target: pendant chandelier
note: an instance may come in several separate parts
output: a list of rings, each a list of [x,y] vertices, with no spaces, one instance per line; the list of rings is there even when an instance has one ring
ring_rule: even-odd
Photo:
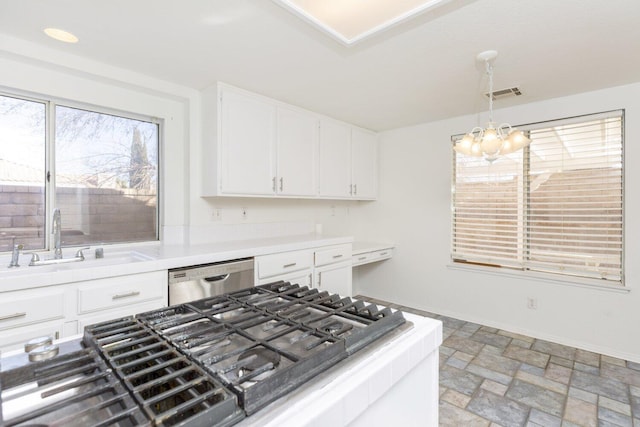
[[[453,147],[456,152],[460,154],[477,157],[483,157],[490,162],[492,162],[502,155],[506,155],[512,153],[529,145],[531,141],[523,132],[511,127],[508,123],[504,123],[497,126],[493,118],[493,62],[497,56],[497,51],[491,50],[482,52],[477,56],[477,60],[485,63],[485,67],[489,82],[489,121],[485,128],[475,127],[463,137],[455,142]]]

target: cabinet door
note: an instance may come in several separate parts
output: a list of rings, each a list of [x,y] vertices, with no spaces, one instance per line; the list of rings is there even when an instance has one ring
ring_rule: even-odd
[[[352,151],[352,170],[353,196],[356,199],[375,199],[377,196],[377,135],[357,128],[352,128],[352,135],[351,143]]]
[[[220,132],[221,138],[221,153],[220,166],[221,192],[229,194],[268,195],[274,194],[273,183],[275,164],[274,158],[276,129],[276,107],[262,100],[243,94],[228,90],[223,90],[221,104]]]
[[[352,296],[352,267],[350,259],[348,262],[345,262],[315,269],[315,275],[314,286],[318,288],[319,291],[326,291],[332,294],[338,294],[342,296]]]
[[[350,126],[339,122],[326,119],[322,119],[320,126],[319,161],[319,192],[320,196],[328,197],[347,198],[351,197],[351,152],[350,148],[351,132]]]
[[[317,194],[317,170],[318,124],[318,120],[315,115],[278,107],[277,142],[277,193],[281,195],[302,196],[313,196]]]

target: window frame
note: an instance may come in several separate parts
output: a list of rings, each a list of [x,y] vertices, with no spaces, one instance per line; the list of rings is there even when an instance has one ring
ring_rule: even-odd
[[[155,236],[154,240],[124,241],[69,245],[62,247],[95,246],[107,246],[155,244],[161,242],[162,234],[163,198],[161,192],[163,185],[162,175],[163,171],[164,119],[147,115],[54,96],[39,94],[0,86],[0,96],[9,97],[31,102],[45,104],[45,148],[45,174],[43,178],[44,190],[44,248],[30,250],[34,252],[45,252],[52,251],[53,239],[51,233],[52,210],[56,205],[56,175],[55,171],[56,119],[56,106],[65,107],[93,113],[101,114],[150,123],[157,126],[157,153],[156,166],[157,170],[155,188],[156,195],[155,224]],[[11,251],[5,251],[0,254],[7,254]],[[64,212],[62,220],[64,226]]]
[[[451,193],[450,263],[447,267],[451,269],[472,271],[518,278],[604,289],[608,290],[625,292],[629,291],[625,278],[626,206],[626,195],[625,128],[626,112],[624,108],[610,110],[522,124],[514,126],[527,133],[532,131],[575,123],[587,123],[590,119],[596,120],[598,116],[617,114],[620,119],[620,131],[621,141],[620,145],[621,175],[621,221],[620,242],[621,246],[620,267],[620,280],[607,280],[553,271],[533,270],[527,267],[526,255],[531,244],[527,224],[530,220],[528,212],[530,207],[529,200],[531,196],[530,185],[528,177],[531,167],[529,146],[523,149],[522,170],[523,181],[521,189],[524,194],[517,202],[524,213],[522,220],[518,223],[518,228],[523,228],[524,243],[518,245],[517,250],[523,253],[523,264],[521,268],[508,265],[493,264],[477,261],[456,259],[454,251],[456,235],[455,231],[456,223],[455,216],[456,210],[455,201],[457,154],[455,150],[451,150],[452,156]],[[460,133],[451,136],[451,145],[455,144],[464,134]]]

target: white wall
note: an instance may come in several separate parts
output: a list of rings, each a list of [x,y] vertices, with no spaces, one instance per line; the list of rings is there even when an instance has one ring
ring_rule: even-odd
[[[478,124],[477,116],[466,116],[387,132],[382,135],[380,151],[380,196],[378,202],[201,198],[200,186],[203,169],[200,108],[200,94],[196,91],[103,64],[49,50],[0,35],[0,87],[64,98],[165,119],[165,138],[163,146],[163,223],[166,242],[181,242],[190,238],[208,239],[265,230],[264,225],[285,232],[306,229],[306,224],[322,224],[324,234],[354,234],[359,240],[392,241],[398,245],[393,259],[357,270],[356,290],[364,294],[622,357],[640,362],[640,341],[634,327],[640,323],[640,249],[640,194],[632,186],[640,179],[640,149],[636,143],[640,138],[640,84],[626,86],[496,111],[496,117],[514,124],[546,120],[619,108],[626,108],[626,280],[631,292],[623,293],[448,268],[450,244],[450,211],[451,135],[461,133]],[[538,310],[526,310],[526,297],[538,298]],[[240,214],[242,207],[248,208],[248,218],[244,221]],[[211,213],[220,208],[222,217],[214,220]]]
[[[635,187],[640,178],[640,83],[629,85],[496,111],[495,116],[500,120],[515,124],[541,121],[622,108],[626,109],[625,138],[626,185],[625,200],[625,262],[626,284],[631,292],[617,292],[503,275],[475,270],[450,269],[450,200],[452,158],[450,136],[464,132],[479,123],[477,115],[460,117],[387,132],[381,135],[380,180],[379,202],[361,207],[352,216],[353,231],[357,239],[394,241],[398,247],[392,260],[359,270],[356,290],[360,293],[435,312],[440,313],[640,362],[640,336],[636,328],[640,324],[640,194]],[[526,309],[526,297],[538,298],[538,310]]]

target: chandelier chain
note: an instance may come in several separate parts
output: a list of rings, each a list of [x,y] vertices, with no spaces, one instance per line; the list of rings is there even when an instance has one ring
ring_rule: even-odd
[[[485,64],[486,64],[486,71],[488,76],[489,84],[489,122],[492,123],[494,122],[493,117],[493,67],[490,61],[488,59]]]

